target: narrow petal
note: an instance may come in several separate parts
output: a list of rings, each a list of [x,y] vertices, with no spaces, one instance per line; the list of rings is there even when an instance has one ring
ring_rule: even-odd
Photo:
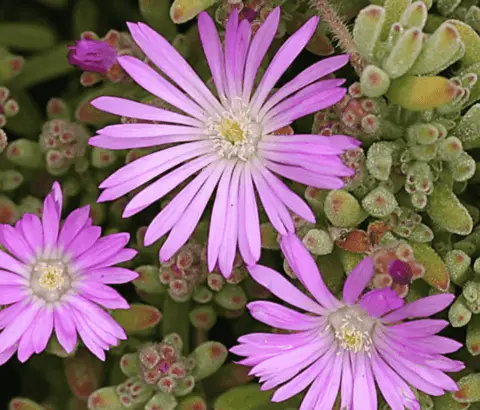
[[[201,107],[184,94],[177,88],[166,80],[152,68],[135,57],[127,56],[117,57],[117,60],[121,66],[132,78],[135,82],[147,91],[177,108],[197,119],[203,121],[206,119],[204,111]]]
[[[90,213],[90,206],[88,205],[77,209],[68,215],[64,222],[60,232],[58,240],[58,244],[63,247],[63,249],[67,248],[70,243],[87,224],[91,221],[89,217]]]
[[[225,227],[223,235],[223,240],[220,246],[220,251],[218,259],[218,265],[220,270],[225,277],[229,277],[232,271],[238,240],[238,202],[240,178],[243,166],[239,163],[237,163],[234,169],[229,189],[226,212],[226,216]]]
[[[310,186],[321,189],[340,189],[344,187],[344,181],[338,177],[328,176],[317,174],[311,171],[306,170],[302,168],[278,164],[267,160],[265,160],[265,166],[272,171],[284,177],[301,183]]]
[[[74,351],[77,341],[77,333],[73,318],[71,314],[69,309],[65,306],[60,305],[54,309],[54,323],[55,333],[60,344],[68,354]]]
[[[383,323],[394,323],[409,318],[415,318],[428,317],[443,310],[451,304],[455,298],[455,295],[447,293],[448,294],[443,294],[428,296],[413,302],[405,305],[382,318]]]
[[[336,361],[336,356],[332,356],[326,364],[324,368],[321,372],[316,378],[314,382],[310,387],[301,404],[299,410],[303,410],[320,409],[318,404],[326,395],[328,391],[324,388],[328,383],[329,377],[332,375]]]
[[[384,349],[379,343],[377,348],[383,359],[410,385],[426,393],[435,396],[440,396],[444,394],[444,390],[438,386],[427,381],[416,372],[410,369],[405,364],[403,357],[401,361],[386,345]]]
[[[156,171],[156,173],[148,179],[144,180],[139,186],[158,175],[186,160],[209,152],[212,148],[211,142],[207,141],[200,141],[176,146],[149,154],[134,161],[121,168],[110,176],[100,184],[99,188],[111,188],[130,180],[138,178],[150,171]],[[173,162],[176,158],[181,158],[177,161]],[[186,153],[188,156],[184,157]]]
[[[265,124],[280,114],[290,110],[298,105],[303,103],[305,99],[325,93],[330,90],[335,89],[337,90],[333,93],[325,94],[325,98],[330,98],[331,95],[336,95],[339,87],[345,83],[345,79],[329,79],[314,83],[298,91],[293,95],[280,102],[268,109],[264,106],[259,114],[258,118]]]
[[[349,409],[352,407],[353,395],[354,384],[353,383],[353,378],[352,361],[354,360],[351,353],[346,350],[343,354],[342,370],[341,391],[341,408]]]
[[[257,113],[274,86],[290,65],[302,51],[314,33],[318,23],[319,17],[313,17],[308,21],[295,33],[285,42],[276,54],[264,75],[252,99],[252,111]]]
[[[343,301],[350,305],[356,303],[361,294],[371,279],[374,273],[374,268],[373,261],[371,257],[366,257],[359,263],[356,266],[348,276],[345,282],[343,290]]]
[[[353,410],[377,410],[377,395],[373,378],[370,362],[367,358],[365,353],[358,353],[355,355],[354,374]]]
[[[193,135],[181,135],[171,136],[149,137],[139,137],[121,138],[106,136],[96,136],[89,139],[89,145],[106,149],[118,150],[129,149],[154,147],[169,144],[183,142],[201,141],[204,140],[204,136],[197,134]]]
[[[17,286],[11,285],[13,286],[0,286],[0,305],[6,305],[18,302],[24,299],[28,296],[28,292],[25,287]]]
[[[240,97],[242,96],[243,86],[243,80],[244,76],[246,59],[249,46],[252,34],[252,29],[250,24],[248,20],[244,19],[239,26],[237,38],[235,61],[234,81],[235,85],[236,95]]]
[[[335,156],[325,156],[321,157],[317,155],[313,155],[304,153],[290,152],[282,152],[266,150],[262,150],[262,157],[268,160],[282,164],[297,166],[321,175],[332,176],[350,176],[354,175],[355,171],[343,164],[339,158]]]
[[[31,247],[29,245],[24,239],[20,229],[12,227],[11,225],[3,224],[0,227],[0,243],[2,243],[6,250],[10,252],[10,254],[27,264],[32,262],[35,256],[32,251]]]
[[[257,73],[260,66],[273,40],[278,28],[280,20],[280,7],[276,7],[271,12],[257,31],[251,43],[246,59],[243,87],[243,97],[245,100],[249,100],[251,95]]]
[[[83,312],[83,314],[90,316],[95,319],[99,326],[106,330],[107,330],[119,339],[124,340],[126,339],[126,335],[124,331],[112,317],[106,312],[101,308],[93,303],[82,297],[77,295],[78,296],[70,297],[67,300],[69,307],[75,309],[79,312]]]
[[[63,204],[61,201],[61,190],[59,195],[58,189],[60,188],[55,189],[55,184],[53,190],[46,198],[44,202],[43,212],[42,217],[42,222],[44,237],[44,245],[47,250],[55,246],[58,238],[61,214],[61,209]]]
[[[378,385],[385,399],[392,410],[404,410],[405,401],[409,401],[416,400],[413,393],[409,387],[380,357],[375,351],[372,355],[371,363],[373,372]]]
[[[296,235],[292,234],[281,238],[281,247],[289,264],[297,275],[297,276],[311,294],[321,305],[328,309],[337,309],[343,305],[337,300],[326,286],[315,262],[313,258]]]
[[[110,125],[96,131],[98,134],[122,139],[127,138],[157,137],[161,136],[198,135],[203,133],[203,130],[197,127],[182,126],[176,125],[154,124],[146,124],[140,123],[138,124],[120,124]]]
[[[243,182],[245,173],[245,169],[247,165],[245,163],[244,169],[240,177],[239,196],[238,201],[239,205],[238,216],[237,214],[238,222],[238,248],[241,256],[244,262],[247,266],[254,265],[258,260],[253,255],[248,242],[247,233],[247,227],[246,227],[248,219],[246,207],[245,202],[245,195],[246,197],[245,189],[245,185]],[[261,245],[260,250],[261,252]]]
[[[145,209],[153,203],[159,200],[199,170],[207,166],[219,157],[215,154],[210,154],[199,157],[179,167],[162,177],[134,196],[127,205],[123,213],[123,217],[130,217]]]
[[[300,118],[334,105],[343,99],[347,91],[345,88],[335,88],[319,94],[310,95],[299,101],[293,97],[291,101],[289,101],[289,107],[264,123],[263,132],[267,134],[291,124],[294,121]]]
[[[174,225],[172,230],[167,239],[160,250],[160,260],[164,262],[168,260],[186,243],[196,227],[219,180],[225,168],[225,161],[218,161],[212,164],[213,171],[207,179],[194,198],[186,209],[181,219]]]
[[[121,284],[130,282],[138,278],[139,274],[136,272],[128,269],[117,267],[106,267],[108,268],[97,269],[91,272],[88,272],[88,279],[101,282],[105,284]]]
[[[259,115],[263,116],[269,109],[297,91],[325,76],[332,73],[347,64],[349,60],[349,55],[340,55],[324,59],[312,65],[299,74],[292,80],[288,82],[277,91],[273,95],[264,105],[260,111]]]
[[[342,355],[336,355],[335,359],[331,361],[333,364],[331,370],[328,374],[325,374],[326,379],[324,383],[320,384],[320,382],[316,385],[317,381],[316,380],[312,386],[312,389],[324,387],[324,392],[323,397],[320,397],[316,404],[316,408],[323,409],[328,409],[333,408],[336,399],[339,391],[342,373],[342,365],[343,359]]]
[[[155,121],[194,126],[195,127],[201,127],[202,123],[196,119],[164,109],[118,97],[102,96],[91,101],[90,104],[100,110],[116,115],[150,121]]]
[[[243,201],[241,201],[242,210],[244,217],[244,223],[241,224],[244,227],[247,244],[255,263],[260,259],[261,251],[261,237],[259,216],[252,179],[251,166],[248,162],[244,167],[243,180],[241,182],[243,190]]]
[[[70,255],[71,258],[76,259],[81,255],[94,247],[101,235],[101,228],[97,226],[90,226],[80,231],[64,250],[64,255]]]
[[[422,320],[407,322],[391,326],[385,329],[388,333],[392,332],[400,337],[417,338],[421,338],[433,335],[441,331],[449,325],[449,322],[445,320],[426,319]]]
[[[220,233],[225,231],[228,198],[230,190],[231,179],[234,167],[234,162],[229,162],[226,167],[219,183],[210,221],[207,254],[208,264],[208,268],[210,272],[215,268],[220,250],[223,237]]]
[[[316,222],[315,216],[313,212],[305,201],[288,187],[278,178],[266,168],[259,166],[258,169],[274,192],[277,192],[282,201],[289,209],[302,218],[309,222],[314,223]]]
[[[53,329],[54,316],[52,307],[46,305],[39,313],[36,318],[34,326],[32,326],[34,329],[32,340],[35,353],[39,353],[43,351],[46,347],[51,336]]]
[[[278,297],[291,305],[318,315],[323,315],[327,312],[320,305],[305,295],[294,286],[284,277],[273,269],[259,265],[258,265],[248,267],[248,270],[252,277],[261,285]]]
[[[101,238],[97,241],[94,247],[79,255],[75,262],[76,267],[84,270],[95,267],[103,261],[116,254],[126,246],[130,238],[130,234],[126,233],[117,233],[108,235]]]
[[[39,311],[39,307],[35,304],[31,303],[16,317],[14,321],[10,322],[0,334],[0,352],[4,352],[18,342],[26,330],[31,326],[35,319]]]
[[[22,221],[21,229],[23,234],[24,239],[28,242],[34,253],[36,253],[43,249],[43,228],[42,223],[40,219],[37,215],[33,214],[24,214],[21,221]]]
[[[183,57],[168,41],[154,30],[145,24],[141,23],[135,24],[127,23],[132,36],[135,41],[153,63],[164,73],[169,77],[193,99],[197,103],[206,110],[213,114],[217,111],[221,110],[221,106],[208,88]]]
[[[35,326],[30,326],[25,332],[22,336],[18,344],[17,356],[19,361],[22,363],[24,363],[35,353],[32,338],[34,331]]]
[[[163,150],[139,159],[123,167],[112,175],[118,183],[104,191],[97,201],[100,202],[107,200],[114,200],[139,187],[145,183],[176,166],[184,162],[211,152],[211,141],[200,141],[187,144],[184,144]],[[131,167],[132,164],[136,164],[136,167]],[[123,180],[118,179],[123,176]],[[155,155],[160,153],[162,156]],[[142,168],[145,171],[141,172]]]
[[[252,316],[256,319],[270,326],[288,330],[308,330],[316,328],[320,328],[323,319],[313,316],[306,315],[272,302],[265,302],[250,302],[247,306]]]
[[[215,168],[215,162],[205,168],[174,197],[160,213],[152,220],[145,233],[144,242],[145,246],[149,246],[171,230],[176,223],[181,218],[185,211],[207,179],[212,173]]]
[[[72,310],[72,317],[74,321],[80,337],[85,345],[96,357],[102,361],[106,360],[104,348],[107,346],[102,346],[97,336],[84,324],[81,316],[74,310]]]
[[[225,69],[223,49],[215,24],[211,17],[205,12],[201,12],[198,18],[198,28],[203,49],[219,96],[224,102],[226,84]]]
[[[302,391],[316,379],[324,370],[328,364],[334,361],[334,356],[337,349],[335,344],[331,344],[330,348],[324,355],[308,368],[276,391],[272,398],[272,402],[281,402],[290,398]]]
[[[14,273],[2,270],[0,270],[0,290],[3,285],[9,286],[13,286],[17,287],[19,285],[24,285],[28,286],[28,280],[22,276],[18,275]]]
[[[8,254],[1,250],[0,251],[0,269],[5,269],[5,270],[13,272],[25,277],[29,274],[28,273],[24,264],[15,259]]]
[[[261,166],[256,160],[252,162],[254,166],[252,170],[252,175],[256,188],[265,211],[271,223],[280,234],[284,235],[290,232],[294,232],[295,230],[293,219],[284,204],[264,179],[263,174],[260,172]]]
[[[237,44],[239,17],[238,9],[234,8],[228,18],[226,26],[224,43],[225,45],[225,59],[226,87],[227,94],[230,101],[234,101],[236,97],[235,76],[235,63],[237,52],[236,48]]]

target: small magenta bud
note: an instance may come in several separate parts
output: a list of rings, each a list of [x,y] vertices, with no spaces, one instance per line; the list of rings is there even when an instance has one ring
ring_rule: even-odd
[[[411,280],[412,280],[413,274],[412,270],[409,264],[398,259],[396,259],[389,263],[388,271],[394,283],[401,285],[406,285],[410,284]]]
[[[68,46],[69,51],[68,56],[69,63],[78,67],[84,71],[100,73],[105,73],[112,67],[116,60],[117,56],[117,52],[114,47],[102,41],[90,39],[82,39],[77,41],[75,46]]]

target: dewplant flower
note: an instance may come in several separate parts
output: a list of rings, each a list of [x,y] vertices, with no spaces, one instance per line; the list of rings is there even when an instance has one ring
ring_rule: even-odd
[[[280,10],[277,6],[254,35],[249,20],[240,21],[237,9],[229,15],[223,47],[213,21],[207,13],[200,14],[198,22],[200,37],[218,95],[213,94],[178,52],[160,35],[143,23],[128,23],[132,37],[148,58],[171,82],[148,65],[131,56],[118,57],[119,64],[142,88],[180,110],[175,112],[116,97],[101,97],[92,101],[93,107],[113,114],[158,122],[154,124],[123,124],[107,126],[90,139],[90,144],[102,148],[119,150],[174,145],[143,157],[120,169],[100,184],[103,191],[98,201],[115,200],[160,176],[157,180],[134,195],[125,208],[123,217],[130,217],[159,201],[189,178],[194,177],[150,223],[145,235],[145,245],[149,246],[166,234],[171,232],[160,250],[160,261],[166,262],[186,243],[199,221],[213,193],[217,190],[211,217],[208,245],[208,266],[211,271],[218,265],[225,277],[231,274],[237,246],[245,262],[252,265],[260,259],[261,239],[256,191],[271,223],[282,236],[294,232],[294,224],[290,211],[311,222],[315,221],[314,214],[303,200],[286,186],[276,175],[322,189],[338,189],[345,185],[341,177],[352,175],[352,170],[344,165],[339,155],[360,145],[357,141],[347,136],[283,135],[280,131],[297,119],[337,103],[346,93],[343,79],[321,79],[348,63],[349,56],[341,55],[323,60],[311,66],[276,91],[273,87],[306,45],[316,30],[318,17],[311,18],[279,49],[256,88],[255,77],[279,26]]]
[[[28,212],[13,226],[5,224],[0,225],[0,243],[6,251],[0,250],[0,305],[6,306],[0,313],[0,364],[5,363],[16,351],[20,361],[25,362],[32,354],[43,352],[54,331],[61,346],[70,354],[75,349],[78,334],[86,347],[101,360],[105,360],[105,351],[127,337],[125,332],[104,309],[128,309],[129,305],[123,297],[108,285],[129,282],[138,277],[137,273],[114,265],[131,260],[138,251],[126,248],[130,235],[126,233],[118,233],[101,237],[101,228],[92,225],[89,205],[76,209],[61,224],[61,211],[63,203],[63,195],[60,185],[56,182],[44,202],[42,218]]]
[[[464,368],[463,363],[448,358],[443,355],[458,350],[462,344],[436,334],[448,325],[447,321],[428,318],[451,304],[456,296],[448,293],[425,297],[407,304],[391,288],[377,289],[362,294],[375,272],[371,256],[362,260],[349,275],[344,285],[342,299],[338,300],[326,287],[314,260],[296,236],[290,234],[282,239],[281,246],[289,264],[310,295],[305,295],[275,270],[259,265],[248,268],[252,277],[283,301],[305,312],[299,312],[270,301],[254,301],[247,306],[253,317],[270,326],[287,331],[287,334],[254,333],[239,337],[240,344],[230,351],[246,358],[239,363],[252,367],[251,373],[260,378],[263,391],[280,386],[271,399],[276,403],[292,397],[310,386],[299,410],[322,409],[331,410],[339,392],[341,396],[340,408],[374,410],[378,408],[376,384],[392,410],[420,410],[420,405],[409,385],[432,396],[441,396],[447,391],[458,391],[457,384],[443,372],[458,372]]]

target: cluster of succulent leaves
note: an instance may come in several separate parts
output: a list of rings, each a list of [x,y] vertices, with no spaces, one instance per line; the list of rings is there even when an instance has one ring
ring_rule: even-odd
[[[34,0],[27,8],[13,4],[5,8],[5,21],[0,21],[0,223],[14,223],[24,212],[41,213],[42,199],[55,178],[61,181],[68,206],[91,204],[95,224],[103,225],[105,232],[130,231],[139,255],[129,266],[141,275],[125,292],[132,303],[130,310],[111,312],[130,338],[111,351],[105,364],[98,362],[81,346],[70,356],[52,338],[47,353],[32,359],[21,368],[22,388],[9,407],[18,410],[122,410],[126,409],[169,410],[292,410],[299,407],[301,395],[283,403],[270,403],[271,392],[262,392],[243,367],[227,356],[227,348],[244,332],[272,330],[254,321],[244,309],[249,300],[269,298],[270,294],[254,282],[240,263],[227,281],[217,272],[208,273],[204,261],[208,218],[206,214],[190,242],[171,260],[161,266],[158,261],[159,243],[146,249],[142,243],[149,215],[126,219],[121,218],[127,197],[108,204],[96,203],[99,183],[116,168],[152,151],[146,150],[114,151],[89,147],[87,141],[96,129],[119,119],[94,109],[88,102],[99,95],[116,95],[162,105],[135,85],[115,66],[108,74],[80,73],[68,63],[66,44],[80,37],[113,40],[119,53],[143,57],[123,28],[125,21],[145,21],[172,42],[206,82],[211,81],[193,18],[206,9],[221,27],[234,6],[258,28],[273,7],[282,6],[282,18],[275,47],[312,15],[318,14],[323,18],[299,64],[336,53],[351,52],[353,69],[339,73],[348,79],[349,93],[338,105],[292,124],[294,130],[326,135],[346,133],[364,142],[361,148],[347,152],[342,160],[356,171],[342,190],[328,192],[292,183],[292,188],[305,197],[317,216],[316,225],[297,219],[297,232],[316,259],[327,285],[337,294],[354,265],[367,254],[375,255],[379,281],[390,273],[381,269],[385,262],[397,258],[418,275],[401,288],[407,302],[438,292],[454,292],[458,297],[448,311],[449,335],[466,344],[457,356],[468,368],[456,376],[461,390],[434,398],[420,393],[421,408],[441,410],[480,409],[480,211],[480,35],[480,8],[477,0],[195,0],[116,0],[114,6],[94,0]],[[282,269],[277,234],[264,217],[262,225],[263,264]],[[294,277],[290,268],[283,262],[286,273]],[[68,23],[57,25],[59,15]]]

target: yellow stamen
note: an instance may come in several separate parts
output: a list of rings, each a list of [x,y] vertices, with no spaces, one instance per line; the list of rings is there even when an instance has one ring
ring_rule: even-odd
[[[48,265],[46,267],[42,267],[42,273],[39,279],[39,285],[45,289],[51,290],[55,290],[59,289],[63,286],[65,279],[64,280],[63,269],[56,266]]]
[[[224,119],[219,125],[219,132],[222,136],[224,138],[228,141],[233,144],[238,143],[243,141],[245,137],[244,132],[238,122],[230,119]]]

